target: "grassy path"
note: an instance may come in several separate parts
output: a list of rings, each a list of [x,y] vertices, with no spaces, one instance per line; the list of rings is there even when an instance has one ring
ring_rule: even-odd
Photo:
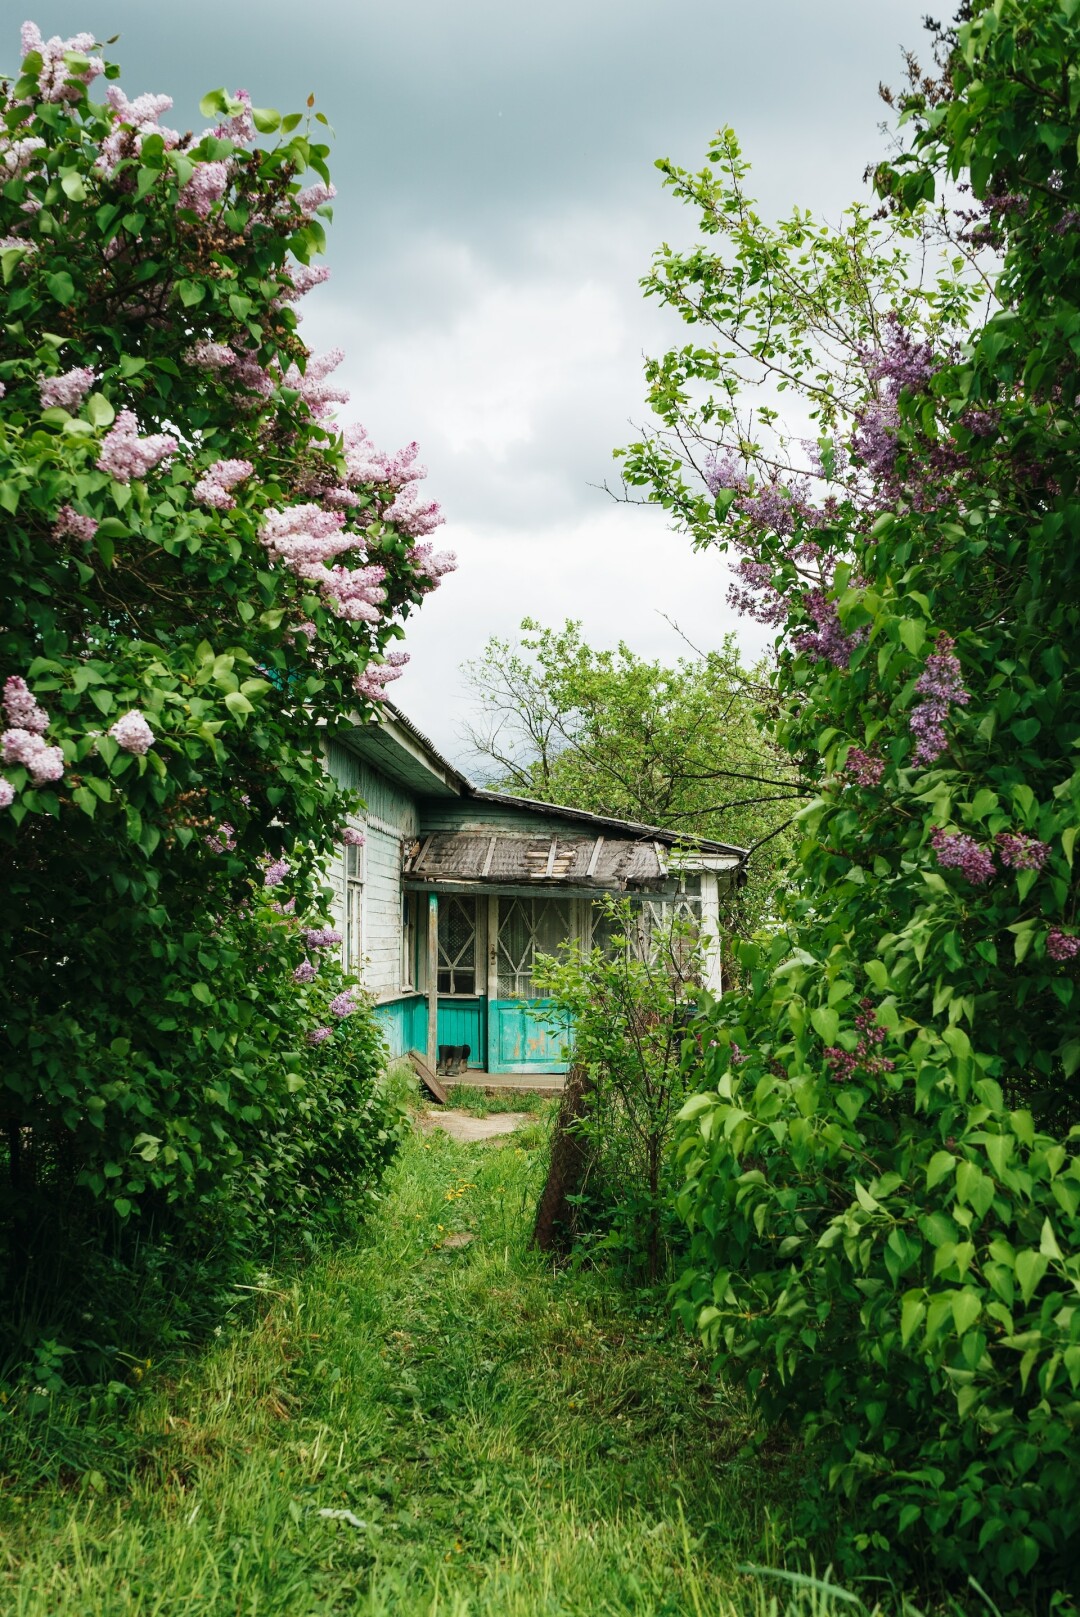
[[[734,1460],[744,1433],[739,1405],[717,1402],[690,1356],[596,1276],[555,1273],[524,1246],[543,1168],[543,1128],[539,1123],[504,1141],[463,1147],[439,1133],[413,1136],[391,1176],[384,1205],[360,1244],[316,1261],[291,1288],[273,1294],[258,1325],[223,1339],[179,1380],[150,1392],[139,1407],[148,1456],[127,1491],[117,1494],[81,1485],[0,1502],[0,1610],[12,1617],[124,1617],[358,1613],[373,1617],[701,1617],[765,1609],[756,1581],[736,1574],[738,1562],[780,1561],[762,1499],[779,1486],[760,1463]]]

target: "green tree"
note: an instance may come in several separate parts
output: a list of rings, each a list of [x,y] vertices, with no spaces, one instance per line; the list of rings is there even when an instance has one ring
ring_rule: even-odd
[[[615,650],[594,649],[582,639],[580,623],[568,620],[560,631],[524,619],[518,644],[492,637],[480,658],[465,667],[483,719],[467,733],[474,751],[487,762],[500,788],[544,801],[726,841],[752,850],[747,887],[728,896],[728,923],[747,932],[769,911],[770,896],[791,841],[783,831],[804,796],[790,758],[761,732],[756,714],[767,693],[767,670],[743,668],[732,636],[720,650],[684,656],[671,666],[641,658],[622,641]]]
[[[210,92],[201,108],[214,127],[184,136],[165,125],[168,97],[127,98],[89,36],[47,40],[25,24],[21,70],[5,88],[0,139],[0,249],[5,327],[0,369],[0,507],[4,510],[0,674],[4,682],[0,806],[2,1097],[10,1177],[4,1211],[16,1280],[42,1207],[56,1204],[59,1184],[119,1214],[216,1205],[215,1218],[258,1221],[260,1204],[299,1184],[266,1142],[335,1127],[310,1107],[336,1051],[349,1071],[346,986],[327,960],[322,869],[353,805],[323,770],[322,735],[351,711],[364,716],[397,670],[400,627],[449,563],[424,540],[439,514],[416,500],[415,446],[390,457],[333,420],[335,354],[316,358],[298,337],[295,302],[327,273],[314,267],[331,198],[322,117],[254,109],[246,93]],[[355,1072],[359,1109],[378,1063],[363,1038]],[[253,1153],[279,1162],[278,1183],[252,1171]]]
[[[694,343],[649,366],[658,428],[627,452],[626,471],[704,544],[733,553],[747,605],[777,626],[774,733],[818,795],[805,808],[781,937],[742,949],[746,990],[705,1009],[689,1062],[700,1092],[683,1109],[680,1206],[693,1238],[681,1299],[726,1373],[746,1377],[767,1417],[797,1427],[821,1478],[804,1507],[851,1572],[914,1570],[1032,1600],[1075,1585],[1078,1514],[1074,1473],[1080,1396],[1077,899],[1074,853],[1080,822],[1080,610],[1076,563],[1080,185],[1076,138],[1080,15],[1055,0],[976,0],[936,42],[939,72],[917,68],[899,99],[900,153],[877,171],[880,211],[855,210],[835,232],[800,214],[773,228],[755,214],[735,137],[724,131],[700,176],[662,165],[677,194],[700,210],[702,241],[687,255],[663,250],[647,285],[697,327]],[[788,425],[773,408],[780,385],[793,399]],[[806,453],[800,412],[819,436]],[[750,429],[754,385],[767,399]]]

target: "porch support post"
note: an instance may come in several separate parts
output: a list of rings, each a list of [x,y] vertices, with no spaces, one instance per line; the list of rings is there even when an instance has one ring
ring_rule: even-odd
[[[438,894],[431,891],[428,902],[427,953],[427,1061],[433,1073],[437,1067],[438,1053],[437,1019],[438,1011]]]
[[[722,951],[721,944],[718,887],[721,877],[715,872],[703,871],[701,875],[702,911],[702,929],[708,939],[702,985],[718,998],[722,991]]]

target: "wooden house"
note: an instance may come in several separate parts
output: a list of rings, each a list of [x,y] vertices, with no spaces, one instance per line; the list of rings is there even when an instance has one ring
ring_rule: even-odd
[[[647,920],[672,906],[699,921],[707,942],[706,985],[720,991],[718,896],[723,885],[738,880],[745,853],[736,847],[482,789],[467,781],[399,711],[389,707],[381,720],[338,730],[326,743],[327,765],[337,781],[358,791],[367,807],[354,824],[365,836],[364,844],[344,846],[331,876],[344,962],[371,993],[394,1055],[418,1050],[434,1069],[441,1048],[469,1049],[467,1066],[497,1074],[565,1071],[567,1028],[536,1013],[541,1004],[533,979],[534,960],[574,938],[589,947],[605,920],[595,901],[603,894],[632,897]]]

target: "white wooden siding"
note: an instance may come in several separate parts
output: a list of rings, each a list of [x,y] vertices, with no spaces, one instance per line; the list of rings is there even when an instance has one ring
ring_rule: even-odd
[[[364,937],[365,959],[362,977],[365,987],[378,996],[400,988],[402,905],[402,838],[382,821],[377,825],[368,820],[367,831],[364,901]]]

